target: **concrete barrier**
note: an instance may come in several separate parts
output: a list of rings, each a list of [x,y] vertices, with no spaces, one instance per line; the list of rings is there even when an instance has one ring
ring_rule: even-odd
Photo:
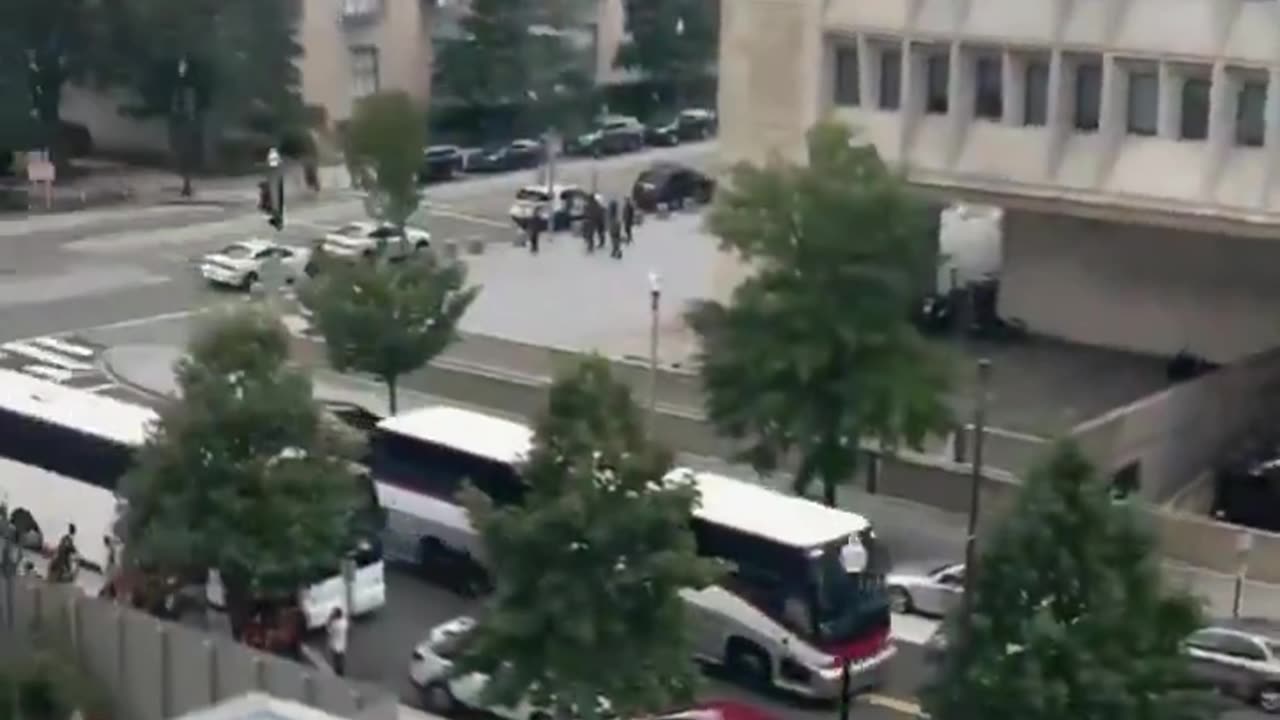
[[[71,658],[111,696],[117,716],[134,720],[164,720],[253,691],[301,702],[341,717],[358,717],[370,720],[395,720],[399,715],[398,701],[391,693],[371,685],[350,682],[333,674],[249,649],[228,637],[210,634],[155,618],[108,601],[87,597],[75,586],[51,585],[32,578],[0,579],[0,647],[19,656],[32,647],[34,631],[42,631],[48,640],[68,650]]]

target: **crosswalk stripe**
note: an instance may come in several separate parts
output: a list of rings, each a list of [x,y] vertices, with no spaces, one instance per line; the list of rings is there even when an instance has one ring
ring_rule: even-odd
[[[898,713],[926,720],[931,716],[917,703],[910,701],[874,693],[860,695],[859,699],[871,705],[893,710]]]
[[[65,369],[43,365],[26,365],[21,369],[24,373],[37,375],[45,379],[52,380],[59,383],[63,383],[67,382],[75,377],[76,373]]]
[[[9,352],[19,355],[50,365],[74,372],[86,372],[91,371],[95,368],[91,363],[87,363],[67,357],[58,353],[50,352],[30,343],[19,341],[4,344],[0,347]]]
[[[82,358],[91,358],[97,353],[94,349],[80,345],[55,337],[42,337],[31,341],[55,351]]]

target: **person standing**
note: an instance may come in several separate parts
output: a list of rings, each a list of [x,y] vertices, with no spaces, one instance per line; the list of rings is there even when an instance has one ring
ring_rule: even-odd
[[[611,212],[609,230],[611,242],[611,257],[617,259],[622,259],[622,247],[623,233],[620,218],[618,212]],[[612,205],[612,209],[616,210],[616,203]]]
[[[580,225],[581,232],[587,253],[594,253],[595,232],[594,221],[594,198],[589,198],[586,203]]]
[[[334,672],[340,676],[345,676],[345,661],[347,650],[349,623],[342,609],[335,607],[331,613],[326,627],[328,647]]]
[[[593,199],[593,212],[594,218],[593,223],[597,236],[596,248],[603,249],[605,242],[607,230],[605,208],[602,196],[596,194]]]
[[[622,221],[625,241],[629,246],[633,240],[633,229],[635,221],[635,206],[631,197],[627,195],[624,199],[622,210]]]
[[[531,254],[536,255],[539,253],[540,239],[542,228],[542,213],[540,207],[528,221],[526,229],[528,236],[528,242]]]

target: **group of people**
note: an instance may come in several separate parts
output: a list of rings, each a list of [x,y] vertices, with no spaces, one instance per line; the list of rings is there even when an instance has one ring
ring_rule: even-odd
[[[600,194],[593,194],[588,199],[580,229],[587,253],[603,250],[607,236],[610,243],[610,257],[617,259],[623,258],[623,245],[630,245],[633,239],[633,230],[639,219],[637,208],[630,197],[624,197],[620,203],[616,198],[606,201]],[[545,211],[537,213],[538,220],[528,223],[526,230],[531,254],[538,254],[540,247],[540,236],[546,226],[550,227],[550,219]]]

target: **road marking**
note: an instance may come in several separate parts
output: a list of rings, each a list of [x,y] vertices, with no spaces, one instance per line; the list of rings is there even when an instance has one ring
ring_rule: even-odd
[[[33,374],[58,383],[64,383],[74,378],[76,374],[75,372],[59,368],[42,365],[27,365],[22,368],[22,372],[29,374]]]
[[[78,334],[86,334],[96,332],[142,326],[155,323],[186,318],[204,314],[223,306],[215,303],[214,305],[135,318],[92,326],[51,332],[36,336],[18,339],[4,345],[0,345],[0,349],[8,349],[8,344],[17,343],[29,343],[37,341],[42,337],[53,336],[59,337]]]
[[[438,206],[427,206],[426,209],[429,214],[437,215],[443,217],[467,221],[495,228],[516,230],[514,224],[495,220],[488,218],[468,213],[445,209]]]
[[[96,353],[94,349],[68,342],[58,338],[50,337],[42,337],[31,341],[50,349],[65,354],[83,358],[92,358]]]
[[[872,693],[858,696],[862,700],[868,704],[892,710],[899,713],[909,715],[917,718],[926,719],[931,718],[918,703],[878,694]]]
[[[94,369],[93,365],[68,358],[60,354],[47,351],[33,344],[23,341],[16,341],[3,344],[3,349],[11,353],[24,356],[43,363],[74,372],[86,372]]]

